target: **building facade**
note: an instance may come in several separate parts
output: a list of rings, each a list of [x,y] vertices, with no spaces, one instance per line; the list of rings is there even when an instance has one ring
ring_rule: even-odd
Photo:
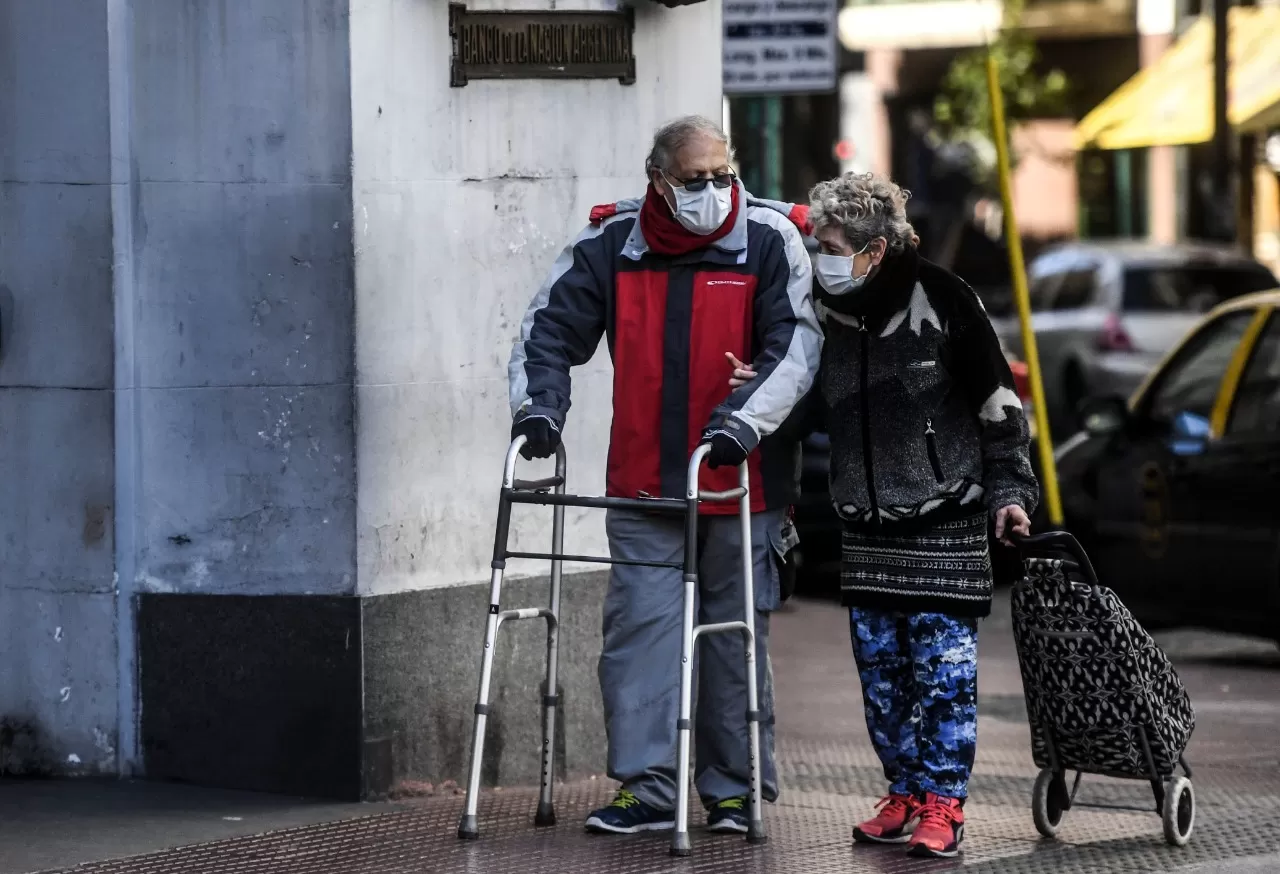
[[[0,516],[0,761],[5,772],[173,778],[220,786],[344,797],[382,796],[404,781],[456,779],[464,769],[487,598],[496,497],[509,427],[505,365],[526,305],[561,247],[585,225],[591,205],[639,193],[652,129],[677,114],[721,112],[719,3],[670,9],[648,0],[633,3],[635,80],[472,79],[461,85],[453,74],[449,3],[400,0],[0,0],[0,202],[0,476],[10,508]],[[574,773],[601,768],[604,743],[595,678],[601,577],[576,574],[566,583],[562,656],[565,767]],[[490,782],[530,781],[537,769],[541,629],[512,628],[500,644],[490,729]],[[601,490],[612,378],[603,353],[578,375],[567,435],[572,489]],[[469,10],[618,11],[612,0],[468,0]],[[570,514],[569,545],[578,553],[603,548],[603,519]],[[516,519],[516,549],[550,539],[550,519],[531,512]],[[504,602],[544,600],[538,566],[524,566]]]

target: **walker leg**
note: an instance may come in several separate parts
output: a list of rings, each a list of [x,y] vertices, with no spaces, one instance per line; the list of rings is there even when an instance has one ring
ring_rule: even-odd
[[[690,777],[690,752],[694,646],[693,630],[695,614],[694,610],[697,586],[697,574],[685,574],[685,585],[680,673],[680,707],[677,725],[678,757],[676,773],[677,795],[675,830],[670,851],[673,856],[687,856],[692,852],[688,832],[688,820]]]
[[[683,858],[692,854],[688,830],[688,818],[690,775],[690,740],[691,736],[695,608],[698,584],[697,562],[698,522],[698,469],[701,459],[700,454],[695,454],[691,471],[686,514],[686,534],[684,564],[684,588],[680,677],[680,705],[677,726],[677,767],[675,777],[677,789],[677,802],[675,814],[675,828],[670,849],[670,855]]]
[[[562,575],[562,561],[557,559],[551,563],[550,603],[552,618],[548,625],[546,672],[542,708],[542,761],[540,798],[535,817],[535,827],[553,827],[556,823],[553,793],[557,712],[559,703],[558,692],[558,636]],[[564,506],[555,506],[553,513],[552,555],[564,554]],[[557,474],[562,480],[555,492],[564,494],[565,458],[562,450],[557,457]]]
[[[744,582],[744,620],[747,627],[744,636],[745,661],[747,677],[750,796],[747,842],[754,844],[764,844],[768,839],[763,825],[762,766],[760,747],[760,720],[755,617],[756,607],[754,586],[751,506],[748,477],[748,467],[745,462],[740,468],[739,481],[744,493],[739,502],[739,513],[741,529],[742,567]]]
[[[499,624],[500,600],[512,506],[508,490],[504,488],[500,499],[498,523],[495,538],[495,552],[492,567],[489,611],[487,619],[474,721],[472,745],[464,811],[457,832],[459,839],[476,840],[479,836],[477,816],[491,678],[497,632]]]

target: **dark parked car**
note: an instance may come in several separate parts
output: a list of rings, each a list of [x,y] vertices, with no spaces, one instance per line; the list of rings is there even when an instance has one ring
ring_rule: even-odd
[[[1149,626],[1192,625],[1277,639],[1280,633],[1280,296],[1279,290],[1230,301],[1207,316],[1175,349],[1128,404],[1116,397],[1090,400],[1084,406],[1087,430],[1062,444],[1057,453],[1067,524],[1089,553],[1101,580],[1114,589],[1141,621]]]

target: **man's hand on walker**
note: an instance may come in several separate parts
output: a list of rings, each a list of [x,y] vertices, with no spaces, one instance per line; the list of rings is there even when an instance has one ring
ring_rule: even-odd
[[[526,437],[526,442],[519,452],[525,459],[546,458],[555,453],[561,442],[561,434],[552,420],[544,416],[526,416],[516,420],[513,424],[511,432],[512,439],[521,436]]]
[[[1023,508],[1017,505],[1010,505],[1002,508],[996,513],[995,522],[995,536],[1008,546],[1015,546],[1011,535],[1016,534],[1022,537],[1030,536],[1031,527],[1029,518]]]
[[[710,446],[710,451],[707,456],[707,464],[709,468],[714,469],[721,467],[739,467],[747,458],[748,452],[729,431],[721,428],[707,430],[703,435],[702,442]]]
[[[756,377],[757,373],[747,364],[741,361],[732,353],[726,352],[725,354],[733,369],[733,373],[729,381],[730,387],[735,389],[745,384]]]

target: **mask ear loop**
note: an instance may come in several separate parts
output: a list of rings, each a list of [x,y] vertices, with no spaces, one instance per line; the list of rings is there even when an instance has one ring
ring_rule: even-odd
[[[866,272],[860,277],[851,277],[855,283],[866,281],[875,265],[873,263],[868,267]],[[851,259],[858,255],[865,254],[867,250],[870,246],[872,241],[868,241],[861,249],[854,253]],[[851,261],[851,268],[852,266],[852,259]]]
[[[869,277],[871,273],[878,265],[874,260],[874,254],[871,262],[863,276],[855,279],[862,281],[866,281]],[[876,239],[881,239],[877,237],[867,242],[858,252],[854,253],[854,257],[861,254],[865,254],[875,240]],[[880,260],[883,261],[883,255]]]
[[[664,169],[659,169],[660,174],[671,190],[671,200],[669,200],[664,193],[663,198],[665,204],[666,204],[673,218],[678,217],[678,207],[679,203],[678,199],[677,190],[683,190],[684,186],[677,186],[672,178],[668,175]],[[676,203],[671,203],[673,199]]]

